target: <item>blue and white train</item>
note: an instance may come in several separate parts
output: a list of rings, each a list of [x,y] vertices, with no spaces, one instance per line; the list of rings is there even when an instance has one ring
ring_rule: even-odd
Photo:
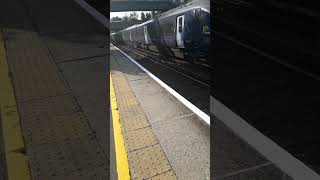
[[[208,55],[210,42],[210,1],[206,0],[196,0],[198,1],[193,1],[182,6],[175,8],[141,24],[134,25],[115,33],[111,34],[111,42],[118,44],[125,44],[160,52],[162,54],[173,55],[182,54],[184,58],[194,60],[199,58],[206,59]]]

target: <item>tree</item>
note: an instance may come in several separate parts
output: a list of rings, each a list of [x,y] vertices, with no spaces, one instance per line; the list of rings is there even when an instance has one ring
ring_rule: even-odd
[[[127,16],[125,16],[121,19],[126,22],[129,21],[129,17]]]
[[[122,17],[122,21],[129,25],[132,25],[137,24],[142,22],[138,19],[138,14],[135,12],[132,13],[128,15],[130,16],[126,15]]]
[[[179,6],[190,2],[194,0],[176,0],[174,2],[174,3],[177,3],[175,4]]]
[[[154,18],[162,13],[160,12],[162,11],[151,11],[151,15],[153,19]]]
[[[150,20],[152,17],[151,13],[146,13],[146,20]]]
[[[141,12],[141,19],[143,22],[147,21],[146,17],[144,13],[145,12]]]
[[[129,18],[130,20],[134,20],[132,21],[138,20],[138,14],[135,12],[131,13],[130,12]]]
[[[156,11],[151,11],[152,18],[155,18],[156,14]]]
[[[113,18],[112,16],[111,21],[121,21],[123,19],[117,16],[114,17]]]

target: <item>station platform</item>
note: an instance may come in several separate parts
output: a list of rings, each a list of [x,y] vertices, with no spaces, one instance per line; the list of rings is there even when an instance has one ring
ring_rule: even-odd
[[[123,161],[127,162],[127,168],[120,167],[117,174],[122,174],[118,172],[126,172],[134,179],[200,179],[231,180],[235,179],[244,180],[250,179],[273,180],[293,180],[283,170],[278,167],[276,163],[271,161],[248,143],[221,120],[214,116],[220,114],[213,113],[208,123],[202,119],[191,109],[186,107],[179,98],[176,97],[154,78],[152,73],[147,69],[155,69],[150,65],[146,70],[140,63],[149,60],[143,58],[138,61],[138,56],[132,57],[117,47],[111,44],[110,46],[111,96],[114,106],[111,102],[113,119],[113,134],[119,134],[121,140],[122,148],[117,142],[117,138],[115,138],[115,152],[123,152],[121,157],[117,157],[116,164],[123,164]],[[171,76],[172,80],[179,79],[179,77]],[[212,144],[210,150],[210,141]],[[119,130],[115,129],[120,126]]]
[[[117,161],[118,175],[126,176],[118,172],[125,172],[132,179],[179,179],[183,180],[204,179],[210,179],[210,126],[172,94],[156,81],[145,71],[138,66],[130,57],[114,46],[110,44],[111,100],[113,124],[113,130],[115,137],[115,151],[117,155]],[[127,162],[125,167],[119,167],[123,162]],[[121,156],[118,156],[119,152],[123,152]]]
[[[17,180],[34,180],[109,179],[109,124],[106,118],[109,113],[106,102],[108,89],[106,73],[107,63],[106,28],[96,20],[73,0],[53,1],[31,0],[3,0],[0,4],[0,118],[0,179]]]

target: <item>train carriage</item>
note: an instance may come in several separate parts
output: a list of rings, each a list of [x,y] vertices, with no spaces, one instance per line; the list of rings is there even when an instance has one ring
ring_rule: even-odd
[[[131,43],[130,37],[130,33],[128,29],[128,28],[121,31],[120,32],[120,33],[125,44],[127,44]]]
[[[116,43],[115,37],[117,33],[113,33],[111,34],[110,35],[110,42],[112,43]]]
[[[166,55],[176,55],[177,52],[183,55],[185,59],[189,59],[193,60],[199,58],[207,58],[210,41],[210,2],[206,0],[202,1],[195,1],[171,10],[162,14],[161,15],[141,24],[129,27],[119,32],[123,36],[123,40],[126,44],[130,45],[154,50]]]
[[[137,44],[137,25],[133,25],[135,26],[131,26],[133,27],[129,29],[131,44],[134,46],[138,45]]]
[[[150,21],[147,21],[141,24],[137,25],[136,29],[137,31],[137,40],[138,46],[146,48],[147,48],[149,47],[147,46],[152,44],[152,42],[149,35],[148,30],[148,25],[151,25],[153,22],[153,20],[148,20]]]
[[[111,34],[110,35],[110,39],[111,43],[116,44],[123,44],[123,40],[121,34],[119,33],[113,33]]]

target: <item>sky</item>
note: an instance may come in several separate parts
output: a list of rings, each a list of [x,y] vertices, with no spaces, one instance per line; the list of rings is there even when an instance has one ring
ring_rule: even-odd
[[[111,12],[110,14],[110,18],[118,16],[118,17],[122,17],[127,15],[128,17],[131,13],[135,12],[133,11],[129,11],[125,12]],[[142,12],[150,12],[150,11],[134,11],[137,13],[138,15],[138,19],[142,18],[140,17],[141,13]]]

